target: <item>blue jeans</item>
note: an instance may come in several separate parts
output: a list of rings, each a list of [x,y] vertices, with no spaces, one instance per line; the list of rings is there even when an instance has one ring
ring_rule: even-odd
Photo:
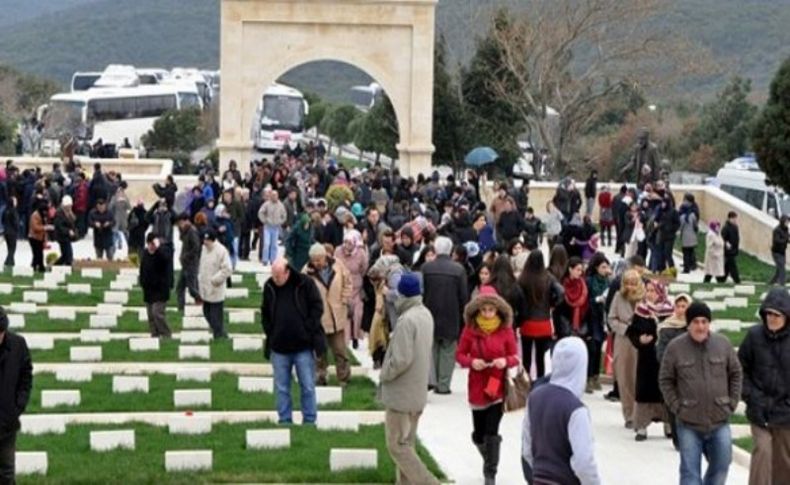
[[[232,251],[230,256],[232,267],[235,271],[239,257],[239,237],[234,237],[232,244],[233,251]]]
[[[727,479],[728,471],[732,458],[732,443],[730,426],[725,424],[708,433],[701,433],[686,426],[678,419],[677,426],[678,440],[681,458],[680,469],[680,485],[724,485]],[[703,453],[709,464],[704,477],[701,476],[701,457]]]
[[[303,424],[314,424],[317,416],[317,407],[315,385],[315,359],[312,351],[306,350],[295,353],[283,354],[271,352],[271,362],[273,367],[276,398],[276,404],[278,415],[278,422],[282,424],[292,423],[292,406],[291,385],[292,369],[295,367],[300,390],[301,409],[303,417]]]
[[[270,225],[265,225],[262,230],[263,232],[263,245],[262,262],[266,264],[274,262],[277,258],[278,241],[280,230],[280,226]]]

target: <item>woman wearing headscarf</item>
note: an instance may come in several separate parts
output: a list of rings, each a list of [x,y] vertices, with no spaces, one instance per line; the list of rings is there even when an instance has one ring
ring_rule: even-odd
[[[706,283],[710,282],[712,277],[716,277],[717,281],[721,282],[725,279],[724,260],[724,250],[725,248],[724,241],[720,233],[721,225],[719,222],[714,220],[709,223],[709,229],[706,236],[706,256],[704,268],[705,272],[704,281]]]
[[[343,240],[343,244],[335,249],[335,258],[341,261],[350,272],[352,283],[352,294],[349,306],[349,312],[351,316],[351,325],[346,327],[346,340],[351,341],[354,349],[358,348],[358,341],[362,335],[361,327],[364,308],[362,297],[363,279],[368,270],[369,261],[366,247],[359,231],[354,229],[346,231]]]
[[[314,242],[313,233],[310,215],[304,211],[297,217],[297,221],[288,235],[285,243],[286,257],[290,264],[297,272],[301,272],[302,269],[309,260],[309,250]]]
[[[618,384],[621,405],[626,428],[632,429],[635,398],[637,351],[630,339],[626,338],[626,333],[632,321],[636,305],[644,298],[645,288],[643,281],[639,273],[634,269],[626,271],[623,275],[621,287],[615,295],[611,303],[608,317],[609,325],[615,333],[614,344],[614,357],[613,361],[615,378]]]
[[[609,262],[603,253],[596,252],[592,257],[588,266],[586,279],[589,295],[589,310],[587,320],[587,331],[584,339],[588,346],[588,352],[589,360],[586,392],[590,393],[594,390],[601,390],[601,385],[599,381],[602,349],[605,338],[604,324],[605,320],[605,294],[609,286],[609,278],[612,272]]]
[[[636,401],[633,426],[636,432],[635,441],[643,441],[647,439],[647,426],[654,421],[661,421],[667,424],[667,419],[662,395],[658,384],[659,362],[656,355],[656,343],[659,324],[673,313],[674,309],[673,304],[667,298],[666,286],[658,280],[653,280],[646,282],[644,298],[636,307],[632,322],[625,334],[638,351],[636,378]],[[665,434],[670,435],[669,430],[665,428]]]
[[[584,275],[584,264],[580,257],[573,257],[569,258],[568,265],[562,283],[564,294],[564,299],[557,308],[554,324],[555,335],[557,339],[573,335],[583,337],[588,334],[587,321],[589,306],[589,292]]]
[[[673,314],[660,323],[658,327],[658,333],[656,347],[656,354],[659,365],[661,364],[665,350],[671,341],[685,333],[687,328],[686,315],[686,310],[693,300],[689,295],[684,293],[678,295],[673,299],[674,305],[674,310]],[[670,428],[670,432],[675,448],[678,448],[675,417],[667,407],[666,411]]]
[[[462,367],[470,369],[468,377],[468,400],[472,410],[473,426],[472,440],[484,460],[483,471],[486,485],[494,485],[498,466],[502,438],[498,431],[503,412],[505,374],[508,368],[518,366],[517,346],[512,328],[513,312],[505,300],[496,294],[496,290],[490,286],[484,286],[478,296],[467,305],[464,311],[465,326],[462,332],[456,353],[456,360]]]

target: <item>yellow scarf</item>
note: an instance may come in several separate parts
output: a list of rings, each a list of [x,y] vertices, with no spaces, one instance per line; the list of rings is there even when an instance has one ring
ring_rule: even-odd
[[[491,318],[485,318],[481,315],[478,315],[475,320],[479,328],[486,334],[491,334],[499,328],[501,324],[501,318],[497,315]]]

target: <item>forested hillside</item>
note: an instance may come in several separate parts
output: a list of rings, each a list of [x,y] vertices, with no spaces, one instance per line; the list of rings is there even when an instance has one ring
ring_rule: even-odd
[[[193,66],[216,69],[219,62],[219,0],[0,0],[0,53],[0,61],[19,69],[55,79],[65,84],[75,70],[99,69],[110,63],[126,63],[142,66]],[[720,75],[694,84],[684,84],[682,89],[705,95],[713,92],[733,73],[753,79],[755,91],[763,91],[780,63],[790,52],[790,0],[678,0],[662,21],[671,23],[672,30],[685,34],[711,49],[722,68]],[[487,28],[488,8],[502,4],[521,9],[529,8],[529,1],[507,0],[440,0],[437,16],[439,33],[447,38],[449,55],[454,64],[468,60],[474,50],[474,38]],[[318,63],[297,69],[284,80],[304,89],[316,91],[332,99],[345,98],[349,86],[369,82],[366,75],[345,65]]]

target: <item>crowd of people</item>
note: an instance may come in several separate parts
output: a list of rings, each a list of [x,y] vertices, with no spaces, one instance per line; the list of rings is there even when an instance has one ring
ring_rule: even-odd
[[[272,161],[252,162],[244,175],[233,161],[220,178],[208,168],[193,187],[179,189],[171,177],[154,187],[159,199],[149,207],[130,203],[122,176],[94,165],[91,182],[79,166],[56,167],[48,174],[6,166],[0,192],[6,240],[27,233],[33,253],[33,268],[44,272],[43,247],[51,239],[62,249],[57,264],[72,264],[71,244],[92,229],[96,257],[112,259],[115,249],[124,244],[140,258],[140,275],[152,336],[170,337],[164,311],[175,286],[178,309],[183,311],[187,293],[200,305],[215,339],[225,338],[223,302],[237,261],[255,259],[272,271],[262,290],[261,321],[265,337],[265,356],[273,364],[278,422],[292,423],[291,382],[295,370],[304,424],[317,419],[316,386],[329,384],[327,352],[331,351],[339,386],[350,382],[349,348],[364,343],[381,377],[381,399],[386,409],[387,444],[403,483],[436,483],[414,451],[415,433],[429,393],[449,395],[456,364],[469,369],[467,394],[473,426],[471,443],[481,454],[485,484],[495,483],[501,450],[504,445],[500,433],[509,369],[534,369],[535,385],[524,416],[523,471],[529,483],[599,483],[589,418],[580,396],[601,389],[600,365],[612,363],[616,385],[609,397],[621,403],[625,428],[633,429],[635,441],[645,441],[650,422],[661,422],[681,453],[681,483],[723,483],[730,460],[729,417],[743,396],[757,443],[752,472],[756,484],[788,472],[790,464],[790,381],[786,379],[788,294],[784,288],[774,289],[762,305],[763,323],[751,330],[737,356],[728,340],[710,331],[711,311],[687,295],[668,296],[666,282],[676,273],[673,251],[678,236],[683,248],[683,272],[694,271],[701,211],[689,193],[678,207],[666,179],[648,179],[638,188],[622,185],[614,195],[592,172],[584,185],[584,198],[571,178],[563,179],[541,218],[529,204],[529,182],[516,187],[511,179],[491,186],[475,171],[442,180],[437,173],[410,178],[376,165],[365,171],[351,170],[317,155],[312,145],[297,153],[279,152]],[[730,213],[723,229],[715,220],[708,223],[704,269],[707,279],[740,281],[736,260],[740,245],[736,213]],[[782,220],[774,233],[772,253],[783,258],[787,243],[787,220]],[[15,428],[20,400],[0,416],[0,430]],[[612,261],[599,249],[610,245],[619,257]],[[710,464],[704,479],[699,467],[703,453]],[[180,233],[181,253],[175,254],[174,225]],[[176,281],[173,263],[177,256],[182,267]],[[551,374],[546,373],[546,353],[551,351]],[[549,249],[548,263],[541,248],[545,241]],[[784,272],[775,281],[784,285]]]

